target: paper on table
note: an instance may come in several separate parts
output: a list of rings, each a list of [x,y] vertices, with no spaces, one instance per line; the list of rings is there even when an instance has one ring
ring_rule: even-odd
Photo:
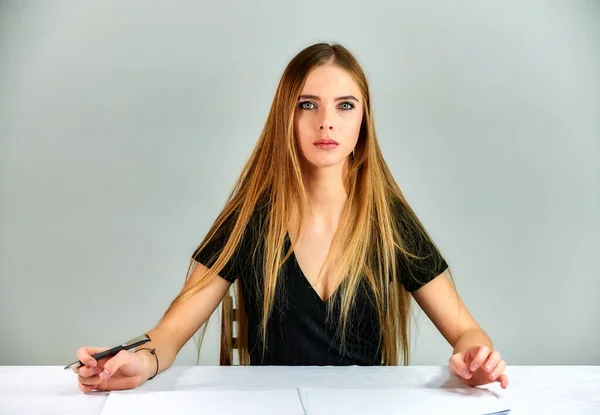
[[[305,415],[297,389],[265,390],[246,390],[198,390],[143,392],[111,392],[102,410],[101,415],[130,415],[135,413],[148,414],[163,414],[194,415],[201,414],[237,415],[241,414],[282,415]]]
[[[35,393],[27,394],[20,393],[8,394],[0,393],[0,415],[27,415],[31,414],[48,415],[97,415],[102,407],[107,398],[106,394],[91,394],[87,395],[77,390],[77,392],[70,394],[55,395]]]
[[[311,415],[319,415],[337,413],[346,415],[357,414],[368,414],[372,415],[381,414],[437,414],[476,415],[507,414],[509,410],[506,404],[490,392],[486,390],[475,388],[439,389],[415,388],[381,389],[351,389],[301,388],[301,392],[306,398],[307,412]]]

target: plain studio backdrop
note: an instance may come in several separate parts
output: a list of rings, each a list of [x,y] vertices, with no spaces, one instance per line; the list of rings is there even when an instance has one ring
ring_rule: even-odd
[[[371,85],[376,126],[383,153],[399,185],[449,262],[462,298],[510,365],[600,364],[600,273],[598,263],[600,240],[600,7],[596,1],[431,2],[427,1],[328,2],[108,1],[16,1],[0,3],[0,365],[64,365],[74,360],[78,346],[113,346],[150,330],[182,287],[191,255],[220,211],[264,124],[279,79],[288,61],[303,48],[317,41],[339,42],[349,48],[363,65]],[[421,310],[416,307],[412,365],[446,365],[452,350]],[[219,311],[210,322],[199,364],[218,365]],[[180,352],[175,365],[195,365],[196,336]]]

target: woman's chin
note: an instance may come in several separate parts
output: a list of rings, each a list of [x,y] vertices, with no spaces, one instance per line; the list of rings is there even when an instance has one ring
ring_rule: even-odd
[[[329,155],[325,157],[322,156],[307,158],[307,164],[312,168],[317,168],[321,169],[330,168],[343,166],[344,162],[345,162],[346,158],[341,158],[339,156]]]

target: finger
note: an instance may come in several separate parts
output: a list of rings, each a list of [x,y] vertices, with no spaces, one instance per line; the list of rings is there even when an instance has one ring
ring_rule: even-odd
[[[472,375],[470,371],[468,366],[464,360],[464,356],[461,352],[461,354],[457,354],[452,356],[449,363],[449,367],[452,373],[458,376],[462,377],[466,379],[470,379]]]
[[[84,378],[95,376],[102,372],[102,368],[97,366],[93,367],[84,366],[80,368],[79,367],[78,375]]]
[[[104,370],[98,375],[102,379],[107,379],[111,376],[122,366],[130,362],[131,356],[131,352],[124,350],[122,350],[104,364]]]
[[[107,350],[109,348],[82,347],[77,350],[77,356],[80,361],[85,365],[93,367],[97,364],[96,360],[91,356],[97,353]]]
[[[471,364],[473,360],[473,355],[472,357],[470,353],[465,353],[464,361],[468,369],[469,367],[470,369]]]
[[[135,376],[131,377],[112,377],[103,381],[94,387],[94,389],[102,391],[113,390],[117,390],[132,389],[138,386],[142,381],[141,377]]]
[[[500,382],[500,384],[503,389],[506,389],[508,386],[508,376],[505,374],[501,374],[497,379],[498,382]]]
[[[94,390],[95,386],[84,385],[84,384],[79,383],[79,389],[86,393],[90,392]]]
[[[97,369],[99,374],[102,370],[103,365],[102,362],[97,362],[95,366],[93,367],[86,365],[78,367],[72,369],[73,373],[84,376],[84,377],[91,376],[91,374],[96,374]]]
[[[94,386],[102,382],[102,379],[98,376],[94,376],[86,377],[78,376],[78,382],[83,385],[88,386]]]
[[[490,374],[490,379],[495,380],[503,373],[506,367],[506,364],[504,360],[501,360],[498,364],[492,371]]]
[[[474,357],[472,363],[471,361],[470,369],[471,371],[475,371],[481,367],[481,366],[485,361],[489,355],[490,354],[490,350],[487,346],[483,345],[481,345],[478,350]],[[474,348],[472,352],[473,352],[477,349],[475,348]]]
[[[501,356],[499,352],[495,349],[489,356],[487,360],[484,365],[484,370],[489,373],[491,373],[496,367],[501,360]]]

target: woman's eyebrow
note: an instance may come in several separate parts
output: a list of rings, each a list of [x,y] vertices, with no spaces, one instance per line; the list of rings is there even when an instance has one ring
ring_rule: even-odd
[[[348,100],[353,100],[357,102],[359,102],[359,101],[355,96],[351,95],[346,95],[344,96],[337,97],[336,96],[335,101]],[[311,99],[316,101],[320,101],[320,97],[319,97],[315,95],[300,95],[298,99],[300,100],[305,99]]]

